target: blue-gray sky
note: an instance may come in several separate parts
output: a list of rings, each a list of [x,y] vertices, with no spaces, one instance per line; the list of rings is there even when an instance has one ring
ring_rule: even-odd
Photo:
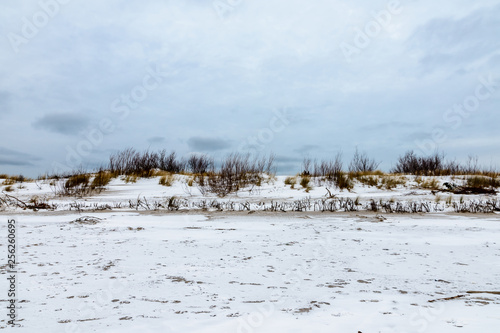
[[[0,173],[36,175],[83,164],[91,167],[105,161],[111,152],[123,148],[175,150],[178,154],[205,153],[219,157],[231,152],[276,153],[281,172],[299,172],[302,157],[331,158],[341,149],[347,165],[356,147],[382,162],[381,168],[387,170],[394,164],[398,156],[411,149],[423,154],[439,149],[445,151],[448,157],[464,161],[468,155],[477,155],[481,163],[500,165],[500,1],[430,0],[373,1],[297,0],[152,0],[136,1],[26,0],[4,2],[0,16]]]

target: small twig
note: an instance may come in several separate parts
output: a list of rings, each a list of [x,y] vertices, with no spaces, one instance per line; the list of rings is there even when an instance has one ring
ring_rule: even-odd
[[[17,204],[19,208],[20,207],[25,209],[29,206],[26,203],[17,198],[13,196],[7,195],[9,194],[4,193],[5,196],[12,199],[16,200],[17,202],[22,204],[24,206],[19,206],[21,205]]]
[[[444,301],[451,300],[464,297],[467,295],[458,295],[456,296],[443,298],[431,300],[427,301],[431,303],[438,301]]]
[[[325,188],[328,193],[328,198],[334,198],[335,196],[336,195],[332,195],[331,191],[327,188],[325,186]]]
[[[500,295],[500,291],[468,291],[465,293],[472,294],[476,294],[485,293],[489,294]]]
[[[438,301],[444,301],[451,300],[459,298],[462,298],[468,295],[462,294],[464,295],[459,295],[451,297],[436,299],[427,301],[431,303]],[[500,295],[500,291],[466,291],[466,294],[481,294],[483,293],[496,295]]]

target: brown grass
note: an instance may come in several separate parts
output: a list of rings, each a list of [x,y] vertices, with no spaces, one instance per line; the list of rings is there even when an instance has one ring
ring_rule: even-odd
[[[284,182],[286,186],[287,185],[290,185],[291,187],[291,189],[295,189],[294,188],[297,183],[297,177],[287,177]]]
[[[12,185],[16,183],[16,181],[10,178],[6,178],[3,182],[2,184],[7,186]]]
[[[379,178],[376,176],[362,176],[360,177],[355,179],[359,181],[361,184],[369,186],[377,186],[379,183]]]
[[[355,179],[360,177],[369,176],[383,176],[387,175],[383,172],[379,170],[374,170],[376,171],[372,171],[354,172],[349,172],[348,174],[351,179]]]
[[[300,181],[300,185],[308,192],[312,189],[310,186],[310,182],[311,178],[310,176],[302,176]]]
[[[168,187],[172,186],[172,185],[175,180],[175,179],[174,175],[170,174],[166,175],[164,175],[160,178],[159,183],[160,185],[164,186],[168,186]]]
[[[79,175],[74,175],[70,177],[69,178],[66,182],[65,185],[66,188],[74,188],[78,186],[84,187],[88,186],[90,180],[90,176],[87,174],[77,174]]]
[[[483,176],[472,176],[467,178],[467,185],[468,187],[477,188],[498,188],[500,185],[500,181],[493,177]]]
[[[13,186],[9,185],[10,186],[6,186],[4,189],[4,191],[9,192],[15,191],[14,190]]]
[[[91,189],[101,189],[108,185],[112,178],[114,178],[112,173],[107,171],[99,171],[94,177],[94,178],[91,184]]]
[[[128,175],[121,178],[125,183],[135,183],[137,182],[138,176],[136,175]]]
[[[440,188],[440,186],[438,181],[436,178],[432,177],[432,178],[424,180],[420,183],[420,187],[424,189],[435,190],[439,190]]]
[[[334,177],[334,180],[336,185],[340,190],[344,190],[345,189],[349,191],[354,187],[354,183],[353,183],[352,179],[350,179],[349,175],[341,171],[342,172],[338,172]]]
[[[395,188],[399,185],[404,185],[407,183],[407,179],[405,177],[401,176],[391,176],[387,175],[385,176],[380,178],[380,183],[377,187],[380,189],[384,188],[388,190],[391,190]]]

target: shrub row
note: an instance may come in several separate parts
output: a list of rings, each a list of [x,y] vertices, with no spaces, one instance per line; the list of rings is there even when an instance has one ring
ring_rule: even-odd
[[[461,164],[455,161],[446,161],[444,153],[439,153],[437,152],[429,156],[417,156],[414,151],[409,151],[399,157],[395,167],[390,171],[393,173],[397,173],[417,175],[430,176],[464,175],[486,175],[494,178],[498,176],[498,172],[492,168],[488,170],[484,169],[482,170],[478,165],[478,161],[477,157],[469,156],[468,160],[465,164]]]

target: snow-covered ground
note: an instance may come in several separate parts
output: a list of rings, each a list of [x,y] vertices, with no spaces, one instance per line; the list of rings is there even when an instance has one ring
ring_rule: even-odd
[[[159,176],[127,184],[122,177],[113,179],[104,191],[83,197],[57,196],[53,180],[19,183],[1,186],[0,203],[0,242],[3,253],[7,255],[7,219],[15,217],[18,225],[18,332],[235,332],[498,332],[500,325],[500,207],[498,195],[457,195],[420,188],[414,176],[407,176],[407,183],[389,190],[357,183],[350,192],[315,183],[307,190],[298,184],[291,188],[282,176],[265,180],[260,187],[249,187],[221,198],[189,184],[189,176],[176,175],[172,186],[159,186]],[[382,205],[412,204],[430,207],[427,214],[388,214]],[[455,214],[458,207],[472,202],[493,205],[492,214]],[[439,188],[446,182],[464,182],[458,178],[438,177]],[[45,203],[49,209],[29,209],[26,205]],[[6,312],[0,319],[0,328],[8,328]],[[1,279],[0,288],[7,295],[7,277]],[[340,205],[332,211],[322,212],[328,204]],[[377,212],[370,212],[371,202],[379,204]],[[8,266],[3,264],[0,271],[6,276]],[[0,300],[6,306],[8,299],[5,295]]]
[[[13,332],[330,332],[498,332],[500,325],[500,294],[467,292],[500,292],[500,221],[497,215],[414,214],[410,215],[358,213],[237,213],[225,212],[173,213],[112,211],[81,213],[55,212],[17,212],[19,251],[19,328]],[[95,223],[81,223],[83,215],[92,215]],[[0,291],[7,292],[6,278],[1,278]],[[6,328],[6,315],[1,315],[0,326]],[[6,250],[5,236],[0,237],[2,251]],[[4,212],[0,217],[6,222],[11,213]],[[6,235],[6,223],[1,223],[1,234]]]

